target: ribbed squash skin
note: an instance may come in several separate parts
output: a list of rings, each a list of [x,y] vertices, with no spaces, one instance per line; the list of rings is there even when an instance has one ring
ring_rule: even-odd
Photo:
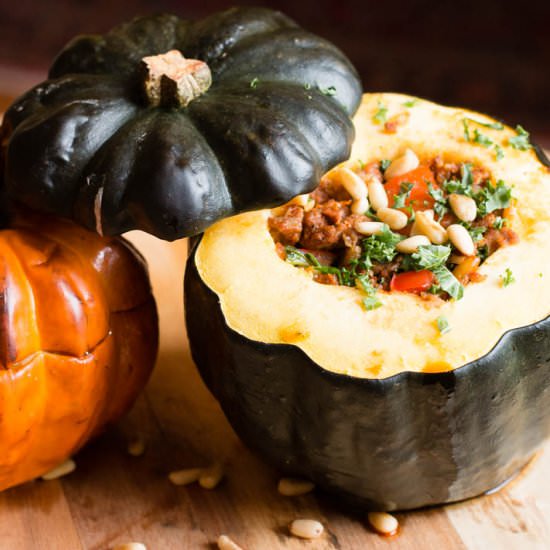
[[[116,420],[129,408],[149,377],[156,357],[158,337],[157,314],[143,258],[121,238],[102,238],[69,222],[26,215],[0,232],[0,490],[22,483],[45,473],[73,454],[108,424]]]
[[[193,357],[208,387],[219,401],[228,419],[242,440],[280,471],[309,478],[324,489],[340,496],[343,501],[373,509],[404,510],[469,498],[495,488],[512,476],[529,460],[550,432],[550,318],[529,326],[508,331],[488,355],[453,371],[441,373],[403,373],[381,380],[355,378],[323,370],[297,347],[283,344],[266,344],[245,338],[227,326],[216,295],[204,284],[197,271],[192,253],[187,264],[185,283],[186,323]]]
[[[357,109],[361,96],[361,83],[350,61],[333,45],[301,28],[283,14],[264,8],[234,8],[195,22],[165,14],[138,18],[103,35],[78,36],[56,57],[49,78],[19,98],[4,115],[3,141],[7,143],[6,187],[10,197],[34,209],[73,219],[90,229],[111,235],[138,228],[168,240],[199,233],[218,219],[243,211],[277,205],[315,187],[322,173],[348,156],[354,132],[350,117]],[[151,107],[144,98],[140,59],[174,49],[180,50],[185,57],[205,61],[212,71],[212,87],[184,108]]]

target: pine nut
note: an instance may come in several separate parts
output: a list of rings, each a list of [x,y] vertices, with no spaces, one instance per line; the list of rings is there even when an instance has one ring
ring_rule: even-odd
[[[415,234],[422,234],[428,237],[432,243],[440,245],[447,241],[448,237],[446,230],[443,226],[433,219],[432,215],[426,213],[427,211],[417,211],[414,226]]]
[[[315,487],[314,483],[310,481],[305,479],[289,478],[280,478],[278,485],[278,491],[281,495],[288,496],[298,496],[306,494],[312,491]]]
[[[405,239],[396,244],[396,250],[402,253],[411,254],[417,251],[419,246],[424,245],[430,245],[430,240],[424,235],[417,235]]]
[[[375,178],[371,178],[367,181],[368,195],[369,199],[372,206],[375,211],[387,207],[389,202],[385,189],[382,183]]]
[[[359,233],[363,235],[367,235],[367,236],[376,234],[381,232],[385,224],[381,222],[369,221],[357,221],[354,225],[354,229]]]
[[[476,219],[477,213],[477,206],[475,201],[473,198],[463,195],[453,193],[448,196],[449,203],[454,213],[461,221],[470,222]]]
[[[352,213],[357,214],[364,214],[369,208],[369,200],[367,197],[363,197],[363,198],[355,200],[352,202],[351,209]]]
[[[214,489],[220,483],[224,476],[223,468],[221,464],[214,464],[208,468],[203,470],[199,478],[199,483],[202,488],[207,489]]]
[[[406,149],[404,154],[394,159],[386,170],[384,175],[386,180],[388,180],[394,177],[402,175],[415,169],[420,165],[417,155],[410,149]]]
[[[367,198],[368,194],[367,186],[362,178],[357,174],[348,168],[342,167],[337,170],[338,180],[354,200],[359,200],[357,199]]]
[[[242,548],[232,540],[232,539],[225,535],[220,535],[217,541],[217,545],[219,550],[242,550]]]
[[[147,550],[146,546],[142,543],[136,542],[129,542],[131,543],[126,543],[114,546],[112,550]]]
[[[302,207],[306,212],[312,209],[315,203],[313,199],[311,198],[309,194],[303,194],[295,197],[289,202]]]
[[[76,466],[75,462],[71,459],[67,459],[67,460],[57,466],[40,477],[45,481],[54,480],[69,474],[75,470]]]
[[[381,221],[385,223],[393,230],[398,230],[403,229],[407,225],[408,221],[408,216],[403,212],[399,210],[391,208],[382,208],[377,211],[377,216]]]
[[[319,522],[315,520],[309,519],[297,519],[290,524],[289,529],[292,535],[302,538],[306,539],[310,539],[317,538],[321,536],[324,530],[323,525]]]
[[[399,525],[397,519],[390,514],[383,512],[370,512],[367,517],[370,524],[378,533],[385,535],[392,535],[396,533],[398,529]]]
[[[142,456],[145,451],[145,441],[141,437],[137,437],[128,442],[127,451],[129,455],[136,457]]]
[[[466,256],[473,256],[476,249],[472,238],[467,229],[461,225],[457,224],[452,224],[447,229],[447,233],[450,241],[460,252]]]
[[[170,472],[168,476],[169,479],[174,485],[181,486],[187,485],[198,481],[204,470],[200,468],[190,468],[176,471]]]

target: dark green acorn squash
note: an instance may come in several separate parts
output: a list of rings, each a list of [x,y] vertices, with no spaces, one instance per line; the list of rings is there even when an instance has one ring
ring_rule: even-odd
[[[474,497],[502,484],[528,461],[550,432],[550,173],[533,148],[521,151],[510,146],[513,129],[483,129],[484,133],[501,146],[505,157],[498,159],[495,150],[465,139],[462,121],[466,117],[489,125],[495,121],[480,114],[441,106],[397,94],[367,94],[355,119],[357,137],[351,157],[368,163],[374,159],[395,158],[406,146],[429,158],[439,153],[452,161],[473,161],[514,187],[518,213],[514,225],[521,242],[495,251],[479,268],[486,279],[466,287],[462,300],[428,302],[411,293],[385,293],[379,310],[363,310],[359,293],[355,288],[318,284],[308,273],[278,258],[267,224],[270,211],[250,212],[219,222],[206,231],[188,259],[185,283],[186,321],[193,357],[202,375],[240,437],[274,466],[289,474],[307,477],[345,500],[371,508],[391,510],[415,508]],[[374,117],[382,104],[391,116],[407,109],[406,120],[395,133],[389,132]],[[448,319],[452,331],[440,335],[436,321],[441,314]],[[507,266],[513,272],[516,282],[503,288],[501,277]]]
[[[321,174],[348,155],[353,129],[349,116],[356,111],[362,90],[356,72],[345,56],[332,44],[303,30],[283,14],[262,8],[235,8],[192,23],[171,15],[142,16],[103,35],[76,37],[55,59],[48,79],[17,100],[5,115],[3,132],[7,145],[6,187],[11,198],[33,208],[70,218],[104,234],[117,234],[137,228],[169,240],[201,232],[216,220],[238,212],[279,204],[314,187]],[[181,52],[190,62],[179,68],[177,60],[160,55],[173,50]],[[202,61],[199,72],[195,60]]]

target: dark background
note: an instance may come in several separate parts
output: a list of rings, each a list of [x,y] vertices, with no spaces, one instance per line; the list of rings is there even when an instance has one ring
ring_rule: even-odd
[[[347,54],[360,72],[366,91],[396,91],[413,94],[447,104],[467,106],[504,119],[512,124],[521,123],[545,146],[550,147],[550,0],[543,2],[500,1],[402,0],[320,0],[280,0],[261,4],[279,9],[310,30],[331,40]],[[0,64],[45,72],[51,58],[75,34],[86,32],[103,32],[119,22],[135,15],[161,11],[173,12],[183,17],[194,18],[235,5],[224,1],[130,0],[62,0],[48,1],[26,0],[0,0]],[[241,5],[259,5],[259,2],[241,1]]]

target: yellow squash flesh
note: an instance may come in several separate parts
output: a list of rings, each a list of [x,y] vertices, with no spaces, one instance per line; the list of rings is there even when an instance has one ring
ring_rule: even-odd
[[[519,244],[499,249],[481,267],[479,272],[487,277],[484,281],[467,285],[462,300],[436,303],[405,293],[379,293],[383,306],[373,311],[365,311],[361,304],[361,294],[354,288],[323,285],[313,281],[310,274],[283,261],[276,255],[274,242],[267,228],[268,210],[246,213],[219,222],[206,231],[196,253],[197,270],[206,285],[217,294],[227,323],[233,330],[250,339],[267,343],[286,343],[298,346],[316,363],[327,370],[362,378],[385,378],[403,371],[439,372],[457,368],[486,354],[506,331],[541,320],[550,315],[550,173],[531,150],[521,151],[508,146],[508,139],[516,134],[508,127],[500,131],[469,124],[503,147],[505,157],[497,161],[495,150],[465,141],[462,121],[466,117],[483,122],[494,122],[489,117],[461,109],[443,107],[420,99],[411,109],[404,106],[412,97],[396,94],[366,94],[355,118],[356,136],[351,158],[366,162],[394,158],[410,146],[421,159],[440,155],[448,162],[472,162],[488,169],[495,180],[501,179],[512,187],[519,214],[512,224],[520,239]],[[379,102],[388,108],[388,118],[403,112],[405,121],[394,133],[388,133],[372,118],[379,108]],[[445,316],[451,328],[450,333],[440,334],[436,321],[439,316]],[[501,277],[508,267],[512,272],[516,282],[503,288]]]

